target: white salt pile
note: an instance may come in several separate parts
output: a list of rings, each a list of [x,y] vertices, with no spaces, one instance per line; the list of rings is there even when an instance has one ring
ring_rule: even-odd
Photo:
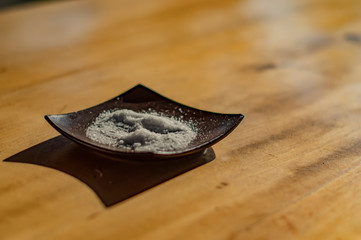
[[[155,113],[139,113],[126,109],[120,109],[122,110],[104,111],[87,127],[86,136],[92,140],[99,143],[115,147],[123,148],[129,150],[133,150],[137,152],[162,152],[175,151],[185,149],[188,144],[196,137],[196,130],[191,124],[183,121],[168,117],[158,115]]]

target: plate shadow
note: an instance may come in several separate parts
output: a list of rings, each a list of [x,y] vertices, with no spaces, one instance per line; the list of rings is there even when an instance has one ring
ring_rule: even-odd
[[[199,153],[182,157],[172,159],[140,161],[106,157],[107,156],[88,149],[77,144],[61,135],[34,146],[4,160],[6,162],[29,163],[37,165],[49,167],[66,173],[80,180],[90,187],[97,194],[107,208],[108,207],[133,196],[150,188],[174,177],[211,161],[215,159],[215,153],[211,147]]]

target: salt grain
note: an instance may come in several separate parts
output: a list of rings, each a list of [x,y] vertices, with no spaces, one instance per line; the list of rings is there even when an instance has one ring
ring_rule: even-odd
[[[89,125],[86,132],[86,136],[97,143],[123,149],[136,151],[137,152],[163,152],[178,151],[186,148],[191,141],[197,136],[196,128],[192,123],[177,119],[159,115],[153,112],[136,112],[126,109],[119,109],[121,110],[104,111]]]

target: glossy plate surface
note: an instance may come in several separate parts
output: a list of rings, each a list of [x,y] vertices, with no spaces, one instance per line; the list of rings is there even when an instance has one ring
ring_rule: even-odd
[[[172,158],[184,156],[202,151],[219,141],[231,132],[242,120],[244,116],[243,114],[224,114],[205,111],[189,107],[171,100],[149,89],[142,85],[138,85],[124,93],[110,100],[90,108],[71,113],[55,115],[46,115],[45,118],[55,129],[68,138],[80,144],[102,153],[120,158],[135,159],[153,159]],[[133,151],[100,144],[90,139],[86,136],[86,129],[102,111],[113,109],[129,109],[138,112],[151,110],[163,115],[171,117],[181,118],[185,121],[191,120],[196,126],[198,130],[196,138],[184,149],[177,151],[173,151],[157,153],[149,152],[137,152]]]

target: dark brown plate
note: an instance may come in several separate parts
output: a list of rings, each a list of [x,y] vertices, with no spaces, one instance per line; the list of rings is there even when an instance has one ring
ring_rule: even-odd
[[[186,106],[171,100],[149,89],[142,85],[138,85],[113,99],[87,109],[65,114],[53,115],[46,115],[45,118],[56,130],[66,137],[82,145],[98,151],[105,154],[128,159],[153,159],[172,158],[184,156],[202,151],[219,141],[229,134],[244,118],[244,114],[224,114],[205,111]],[[86,129],[95,119],[99,114],[105,110],[111,110],[114,109],[129,109],[137,112],[151,110],[163,115],[171,117],[181,118],[185,121],[192,121],[198,129],[196,138],[184,149],[180,151],[172,151],[159,153],[147,152],[137,152],[133,151],[100,144],[86,137]]]

